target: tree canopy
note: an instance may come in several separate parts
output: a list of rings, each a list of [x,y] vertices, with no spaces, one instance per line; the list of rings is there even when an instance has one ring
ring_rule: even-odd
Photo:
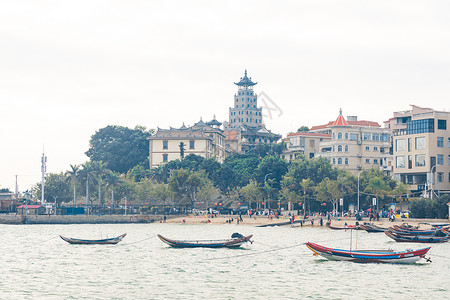
[[[110,125],[100,129],[91,137],[89,150],[85,154],[93,161],[103,161],[110,170],[121,173],[125,173],[127,172],[137,165],[149,166],[148,162],[149,148],[147,139],[153,131],[151,130],[146,130],[143,126],[138,126],[134,129],[121,126],[114,126]]]

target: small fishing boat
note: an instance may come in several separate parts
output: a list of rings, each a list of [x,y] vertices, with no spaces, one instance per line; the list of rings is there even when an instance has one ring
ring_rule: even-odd
[[[438,230],[439,232],[439,228],[435,228],[427,230],[411,229],[400,226],[395,225],[391,227],[390,228],[398,232],[406,233],[407,234],[426,235],[435,235]]]
[[[425,243],[440,243],[447,242],[449,239],[449,235],[442,236],[442,237],[427,235],[404,235],[396,233],[390,230],[389,231],[385,231],[385,234],[389,237],[393,239],[397,242],[404,242]]]
[[[338,227],[330,225],[326,225],[331,229],[336,230],[349,230],[347,229],[360,230],[359,225],[349,225],[342,227]]]
[[[127,234],[125,233],[121,235],[113,238],[102,239],[92,240],[84,239],[72,238],[68,238],[61,235],[60,236],[63,240],[71,244],[116,244],[120,242]]]
[[[199,247],[208,248],[238,248],[243,244],[247,242],[253,242],[249,239],[251,239],[253,235],[244,236],[238,233],[233,233],[232,237],[231,239],[213,240],[176,240],[170,239],[158,234],[158,237],[165,243],[173,247],[180,248],[195,248]]]
[[[344,261],[348,261],[362,263],[398,263],[409,264],[414,263],[423,258],[428,261],[432,261],[424,256],[429,251],[431,247],[414,250],[408,249],[404,251],[382,250],[345,250],[325,247],[314,243],[309,242],[305,245],[316,255],[320,255],[330,260]]]
[[[360,226],[360,229],[365,230],[370,233],[379,232],[383,232],[389,229],[377,226],[373,224],[362,224],[358,226]]]

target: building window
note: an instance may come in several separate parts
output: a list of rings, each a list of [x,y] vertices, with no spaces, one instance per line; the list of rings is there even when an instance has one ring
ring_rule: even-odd
[[[438,182],[443,182],[444,180],[444,173],[440,172],[437,173]]]
[[[434,119],[421,119],[423,120],[407,121],[407,125],[406,134],[411,135],[409,134],[429,133],[434,133]]]
[[[378,151],[378,147],[373,147],[373,151]]]
[[[443,137],[437,137],[437,147],[443,147],[444,142],[443,141]]]
[[[390,135],[385,133],[381,134],[381,141],[385,142],[389,142],[390,140]]]
[[[437,164],[439,165],[443,165],[444,163],[443,155],[442,154],[438,154],[437,157]]]
[[[450,167],[450,155],[448,155],[448,164]]]
[[[417,150],[421,150],[425,149],[425,137],[416,137],[415,140],[415,149]]]
[[[338,145],[338,152],[342,152],[342,145]]]
[[[445,130],[446,130],[446,120],[439,120],[438,118],[438,129]]]
[[[448,138],[448,148],[450,148],[450,138]]]
[[[334,141],[335,137],[335,133],[332,134],[332,138]]]
[[[405,151],[406,149],[406,144],[405,139],[397,139],[396,142],[396,151]]]
[[[355,141],[359,140],[358,139],[358,134],[352,133],[350,133],[350,140]]]
[[[348,146],[346,144],[345,148],[345,152],[348,152]]]
[[[163,162],[167,162],[168,160],[168,154],[163,154]]]
[[[420,154],[415,156],[415,165],[416,167],[420,167],[425,166],[425,162],[426,156],[424,154]]]
[[[396,159],[396,168],[405,168],[405,157],[403,156],[397,156]]]
[[[342,133],[339,132],[338,135],[338,139],[341,140],[342,138]]]
[[[371,134],[369,133],[363,133],[363,140],[370,140],[370,138]]]
[[[384,148],[380,148],[380,153],[384,153],[385,151],[385,149]]]
[[[375,141],[379,141],[380,139],[380,135],[376,133],[373,133],[372,136],[372,140]]]
[[[190,140],[189,143],[189,149],[195,149],[195,141],[194,140]]]
[[[348,158],[345,158],[345,165],[348,165]]]
[[[348,140],[348,133],[345,133],[345,140]]]
[[[370,164],[370,159],[365,159],[365,163],[368,164]]]
[[[374,164],[378,164],[378,159],[374,159]]]
[[[166,150],[168,149],[168,141],[166,140],[164,141],[163,142],[163,149]]]
[[[334,157],[333,160],[333,164],[336,164],[335,159]]]
[[[367,145],[365,148],[366,151],[369,151],[370,149],[369,145],[368,147]]]
[[[342,158],[338,158],[338,165],[341,165],[342,163]]]

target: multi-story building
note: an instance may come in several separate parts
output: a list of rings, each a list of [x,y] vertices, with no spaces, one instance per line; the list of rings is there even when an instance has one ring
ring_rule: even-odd
[[[390,152],[391,145],[390,140],[391,133],[390,129],[381,127],[377,122],[360,120],[355,116],[348,116],[346,120],[343,116],[341,110],[337,119],[326,124],[312,127],[309,132],[331,134],[331,139],[320,142],[320,149],[318,155],[329,158],[334,166],[346,169],[357,175],[361,170],[375,168],[379,168],[386,172],[390,172],[392,168],[391,163],[392,154]]]
[[[448,125],[450,121],[450,112],[442,111],[438,111],[428,108],[411,105],[411,109],[404,111],[394,112],[393,118],[386,122],[386,126],[393,130],[393,139],[394,173],[395,177],[410,186],[411,192],[419,194],[424,191],[428,196],[432,190],[436,193],[450,193],[450,129]]]
[[[253,148],[258,144],[262,143],[266,144],[270,144],[274,143],[281,138],[281,135],[273,133],[264,126],[262,115],[262,108],[258,107],[258,98],[252,87],[258,83],[252,81],[251,78],[247,77],[247,70],[245,70],[244,77],[241,77],[239,82],[234,84],[238,86],[238,90],[234,97],[234,106],[229,108],[229,122],[224,122],[225,129],[225,133],[227,136],[227,147],[239,152],[246,152]]]
[[[321,143],[327,141],[331,141],[331,134],[322,133],[304,132],[300,132],[296,133],[289,133],[284,140],[286,144],[286,150],[283,151],[280,158],[290,161],[299,157],[297,156],[303,155],[307,158],[312,158],[316,156],[319,152]]]
[[[226,136],[220,127],[221,123],[214,118],[211,122],[206,123],[201,120],[189,128],[184,125],[179,128],[162,129],[158,128],[157,132],[149,138],[149,158],[150,168],[160,166],[170,161],[182,158],[181,157],[180,143],[184,143],[184,156],[192,154],[198,155],[207,159],[211,158],[215,158],[218,162],[222,163],[230,151],[225,148],[225,140]]]

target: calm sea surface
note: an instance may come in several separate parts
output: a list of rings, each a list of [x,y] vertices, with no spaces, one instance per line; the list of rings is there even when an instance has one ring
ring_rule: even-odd
[[[433,245],[429,255],[433,260],[432,264],[420,263],[413,265],[363,264],[329,261],[316,257],[302,243],[310,241],[332,247],[349,248],[350,232],[316,228],[294,228],[286,227],[260,228],[238,225],[190,225],[157,223],[153,224],[75,225],[0,225],[2,240],[1,250],[0,299],[188,299],[269,299],[304,299],[450,299],[450,243]],[[227,238],[234,232],[245,234],[254,234],[255,243],[246,245],[241,249],[173,249],[153,236],[160,233],[174,239]],[[395,243],[383,234],[358,232],[358,248],[374,249],[389,248],[400,250],[423,247],[427,244],[415,244]],[[119,245],[72,245],[60,240],[59,234],[72,237],[89,238],[113,237],[122,233],[128,234]]]

